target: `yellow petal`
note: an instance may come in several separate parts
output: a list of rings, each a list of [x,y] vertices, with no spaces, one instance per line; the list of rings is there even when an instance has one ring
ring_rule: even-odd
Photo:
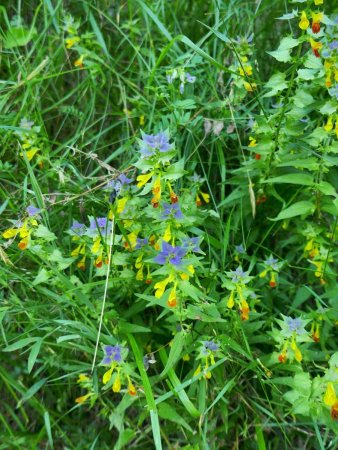
[[[301,30],[305,30],[309,27],[309,23],[310,24],[305,11],[303,11],[302,10],[301,19],[299,23],[299,28],[303,29]]]
[[[153,175],[153,172],[151,172],[147,174],[142,174],[137,177],[137,182],[138,180],[137,187],[139,187],[139,188],[145,185]]]
[[[85,401],[93,394],[89,393],[85,395],[77,398],[76,397],[75,402],[81,404],[85,402]]]
[[[136,280],[141,281],[144,279],[143,270],[143,264],[139,269],[136,274]]]
[[[198,366],[194,373],[193,372],[193,376],[196,376],[200,374],[201,370],[201,365],[198,365]]]
[[[333,406],[335,403],[337,399],[334,386],[332,382],[329,382],[323,398],[325,405],[329,406]]]
[[[114,368],[110,368],[109,370],[104,373],[103,378],[102,380],[103,384],[107,384],[110,380],[111,379]]]
[[[101,247],[101,239],[99,236],[97,237],[93,240],[93,245],[91,249],[91,252],[94,254],[98,253]]]
[[[126,205],[128,198],[126,197],[119,199],[117,203],[117,213],[120,214],[122,213]]]
[[[171,238],[171,233],[170,224],[169,224],[166,229],[164,234],[163,239],[164,241],[169,242]]]
[[[199,192],[201,193],[199,193],[202,197],[205,203],[209,203],[210,201],[210,195],[201,191]]]
[[[112,390],[116,393],[120,392],[121,388],[121,381],[120,374],[118,373],[113,384]]]
[[[227,302],[227,307],[231,309],[233,308],[234,304],[234,290],[232,290],[230,294],[229,298]]]
[[[267,274],[268,270],[267,269],[263,271],[259,274],[260,279],[261,278],[264,278]]]
[[[9,239],[17,235],[19,231],[19,229],[10,228],[6,230],[2,233],[2,235],[5,239]]]

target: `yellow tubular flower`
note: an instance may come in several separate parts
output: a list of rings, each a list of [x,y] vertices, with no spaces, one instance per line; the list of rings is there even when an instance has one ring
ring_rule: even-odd
[[[85,244],[80,244],[80,245],[76,247],[76,248],[72,250],[71,255],[73,257],[75,257],[79,255],[80,254],[84,254],[85,250]]]
[[[172,236],[171,233],[170,224],[169,224],[166,229],[164,234],[163,239],[164,241],[169,242]]]
[[[143,268],[143,264],[139,269],[136,274],[136,280],[141,281],[144,279]]]
[[[254,138],[250,136],[249,138],[249,142],[248,147],[255,147],[257,146],[257,142],[255,138],[254,140]]]
[[[170,307],[175,307],[177,304],[176,287],[176,283],[174,287],[171,291],[169,295],[168,302],[167,300],[167,305]]]
[[[19,231],[19,229],[9,228],[2,233],[2,237],[6,239],[9,239],[17,235]]]
[[[82,55],[74,62],[74,66],[79,68],[83,68],[84,55]]]
[[[199,193],[202,197],[205,203],[209,203],[210,201],[210,195],[201,191]]]
[[[119,199],[117,203],[117,213],[120,214],[122,213],[126,205],[128,198],[126,197]]]
[[[262,271],[259,275],[260,278],[264,278],[267,274],[268,270],[266,269]]]
[[[116,393],[120,392],[121,388],[121,381],[120,372],[118,371],[117,375],[113,384],[113,385],[112,389],[114,393]]]
[[[303,29],[301,30],[306,30],[309,26],[310,23],[308,19],[305,11],[302,11],[300,23],[299,21],[299,28]]]
[[[142,174],[138,176],[136,180],[138,181],[137,186],[139,188],[145,185],[153,175],[154,173],[155,172],[150,172],[146,174]]]
[[[201,372],[201,365],[198,365],[198,366],[193,374],[193,378],[194,377],[200,374]]]
[[[327,406],[332,406],[336,403],[337,399],[334,386],[332,382],[329,382],[323,398],[324,404]]]
[[[321,5],[324,3],[324,0],[314,0],[314,3],[316,6]]]
[[[154,287],[155,291],[155,297],[158,298],[158,299],[162,297],[166,288],[167,284],[173,280],[173,276],[171,275],[165,279],[161,281],[156,283]]]
[[[113,366],[112,368],[111,368],[107,371],[104,373],[102,381],[104,385],[108,383],[110,380],[111,379],[114,368]]]
[[[79,383],[86,382],[90,380],[89,377],[84,374],[80,374],[78,378],[77,383]]]
[[[67,50],[68,49],[69,49],[73,47],[73,46],[79,42],[80,42],[80,38],[78,36],[75,36],[68,38],[65,40]]]
[[[230,294],[229,298],[227,302],[227,307],[231,309],[233,308],[234,304],[234,290],[232,290]]]
[[[98,237],[94,238],[93,243],[91,250],[92,253],[94,254],[98,253],[101,247],[101,239],[98,235]]]
[[[330,116],[327,121],[327,122],[324,126],[325,131],[330,132],[333,128],[333,121],[332,116]]]
[[[77,398],[75,400],[76,403],[81,404],[85,402],[85,401],[93,394],[89,393],[85,395]]]

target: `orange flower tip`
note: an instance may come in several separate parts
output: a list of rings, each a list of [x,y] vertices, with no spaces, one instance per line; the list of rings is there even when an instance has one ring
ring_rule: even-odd
[[[277,285],[278,284],[274,281],[270,281],[269,284],[271,288],[275,288]]]
[[[159,202],[151,202],[153,206],[153,208],[158,208],[159,206]]]
[[[314,333],[312,336],[313,341],[317,343],[320,341],[320,337],[316,334]]]
[[[196,200],[196,204],[198,207],[202,205],[202,204],[201,200],[198,200],[197,202]]]
[[[146,279],[145,282],[146,284],[150,285],[152,283],[152,279]]]
[[[174,299],[168,300],[167,305],[171,308],[175,307],[177,306],[177,302],[176,298],[172,298]]]
[[[103,262],[101,261],[97,263],[95,263],[95,267],[97,268],[101,268],[103,264]]]
[[[262,159],[261,158],[261,155],[257,153],[255,155],[255,159],[258,160]]]
[[[283,354],[283,353],[279,355],[278,358],[279,362],[284,364],[286,362],[287,358],[286,354]]]
[[[21,242],[18,244],[18,248],[23,251],[24,250],[27,248],[27,243],[23,242]]]
[[[312,32],[316,34],[320,32],[321,26],[320,28],[320,23],[314,22],[312,25]]]
[[[337,402],[332,406],[331,411],[331,416],[333,420],[338,420],[338,402]]]
[[[320,54],[318,50],[317,49],[313,49],[313,53],[318,59],[320,56]]]
[[[135,386],[131,385],[128,388],[128,393],[132,396],[136,396],[137,392]]]
[[[177,203],[178,201],[178,196],[174,193],[173,192],[170,196],[170,200],[172,204]]]

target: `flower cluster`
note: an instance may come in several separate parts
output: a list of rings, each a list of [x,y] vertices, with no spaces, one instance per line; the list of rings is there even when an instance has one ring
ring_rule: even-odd
[[[186,82],[187,83],[193,84],[196,80],[196,76],[191,75],[189,72],[185,72],[185,68],[183,67],[179,67],[179,68],[168,70],[166,76],[168,84],[173,84],[173,82],[177,79],[179,79],[180,83],[179,88],[181,94],[185,93],[184,92]]]
[[[18,248],[23,251],[29,247],[32,238],[39,224],[38,221],[40,219],[40,215],[41,210],[30,204],[26,209],[27,216],[21,221],[21,220],[13,222],[13,226],[7,229],[2,233],[2,237],[6,239],[15,239],[18,235],[20,239],[18,244]]]
[[[278,259],[272,257],[272,254],[270,257],[263,262],[264,268],[264,269],[259,275],[260,278],[265,278],[269,273],[270,275],[270,279],[269,284],[271,288],[277,287],[277,283],[276,276],[279,272],[283,263],[284,262],[278,262]]]
[[[76,398],[75,402],[79,404],[82,404],[90,400],[90,403],[92,407],[97,398],[97,394],[95,394],[93,386],[93,380],[88,376],[84,374],[80,374],[77,381],[81,388],[87,390],[86,394]]]
[[[194,376],[198,376],[203,370],[204,377],[208,380],[211,378],[212,374],[208,367],[215,364],[215,358],[218,354],[219,348],[219,344],[211,340],[209,341],[202,341],[199,350],[199,354],[196,359],[203,361],[201,362],[203,363],[198,365],[193,375]]]
[[[17,135],[21,143],[22,148],[24,151],[26,158],[30,161],[38,154],[37,162],[40,168],[43,168],[43,156],[41,153],[40,137],[39,135],[42,127],[34,125],[34,121],[31,121],[24,117],[20,122],[19,127],[20,125],[21,130],[16,131],[16,135]],[[21,151],[20,155],[23,157],[23,153]]]
[[[104,346],[104,357],[102,361],[101,360],[101,365],[110,367],[104,374],[102,381],[104,385],[112,386],[113,393],[119,393],[124,382],[125,379],[126,381],[128,392],[131,396],[135,396],[137,392],[136,388],[131,379],[129,372],[128,367],[124,362],[124,360],[127,354],[128,350],[120,344],[113,345],[115,346],[109,345]]]
[[[249,319],[249,315],[250,309],[247,299],[250,295],[253,299],[255,297],[254,292],[246,287],[253,277],[249,276],[249,273],[244,271],[240,265],[236,270],[232,270],[226,273],[227,277],[224,281],[222,287],[226,287],[230,292],[230,294],[226,301],[226,305],[230,310],[234,307],[236,303],[240,312],[241,318],[244,321]]]
[[[285,363],[288,359],[293,360],[294,358],[297,362],[301,362],[303,358],[302,353],[300,349],[297,344],[302,342],[306,342],[310,340],[307,332],[304,327],[309,323],[309,320],[304,320],[300,318],[294,318],[286,316],[283,316],[283,320],[276,319],[281,328],[279,340],[279,346],[282,348],[278,356],[278,361],[281,363]]]

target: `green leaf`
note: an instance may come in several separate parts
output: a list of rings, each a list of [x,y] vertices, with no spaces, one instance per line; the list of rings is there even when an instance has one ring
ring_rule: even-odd
[[[22,27],[11,27],[5,34],[3,41],[5,49],[9,49],[20,46],[24,46],[28,44],[33,37],[37,32],[35,28],[29,29]]]
[[[182,417],[182,415],[178,414],[176,410],[169,404],[165,402],[162,402],[159,406],[158,408],[159,416],[164,419],[169,420],[185,428],[191,432],[193,431],[189,425]]]
[[[270,91],[265,94],[264,93],[264,97],[270,97],[274,96],[279,92],[287,88],[288,86],[286,80],[285,82],[286,74],[284,73],[278,72],[271,76],[267,83],[265,84],[265,88],[269,90]]]
[[[45,282],[49,280],[50,276],[50,274],[45,268],[41,268],[32,283],[34,287],[35,286]]]
[[[36,230],[34,232],[34,236],[37,237],[41,238],[49,242],[49,241],[53,241],[57,239],[56,235],[52,232],[45,226],[41,224],[40,224]]]
[[[281,211],[276,218],[270,219],[270,220],[274,221],[287,219],[298,216],[302,215],[306,216],[314,213],[316,206],[312,203],[308,201],[300,201]]]
[[[19,401],[17,405],[17,408],[20,408],[23,403],[24,403],[37,393],[46,382],[47,380],[47,378],[42,378],[32,386],[30,387]]]
[[[166,365],[164,369],[160,375],[160,377],[162,377],[167,374],[168,370],[172,369],[179,359],[182,353],[184,342],[184,336],[182,332],[178,332],[175,336],[171,343],[171,346],[169,356]]]
[[[13,351],[18,350],[36,341],[39,338],[33,337],[29,337],[31,338],[25,338],[18,341],[6,347],[3,351],[5,352],[9,352]]]
[[[337,194],[336,190],[330,183],[323,181],[320,183],[315,185],[316,189],[323,193],[323,194],[328,195],[335,196],[336,198]]]
[[[38,339],[32,347],[28,358],[28,373],[30,373],[36,361],[38,355],[40,351],[41,345],[43,341],[43,339],[42,338],[38,338]]]
[[[298,173],[293,173],[295,174],[289,174],[276,177],[265,180],[264,183],[283,183],[296,184],[310,186],[314,185],[313,177],[310,175]]]
[[[298,39],[294,39],[290,37],[286,37],[281,40],[279,47],[274,51],[266,52],[269,54],[277,60],[281,62],[289,62],[291,59],[291,49],[298,45],[299,43]]]
[[[306,91],[307,90],[302,89],[298,89],[293,99],[294,101],[295,106],[301,108],[305,107],[311,104],[315,101],[311,94]]]

